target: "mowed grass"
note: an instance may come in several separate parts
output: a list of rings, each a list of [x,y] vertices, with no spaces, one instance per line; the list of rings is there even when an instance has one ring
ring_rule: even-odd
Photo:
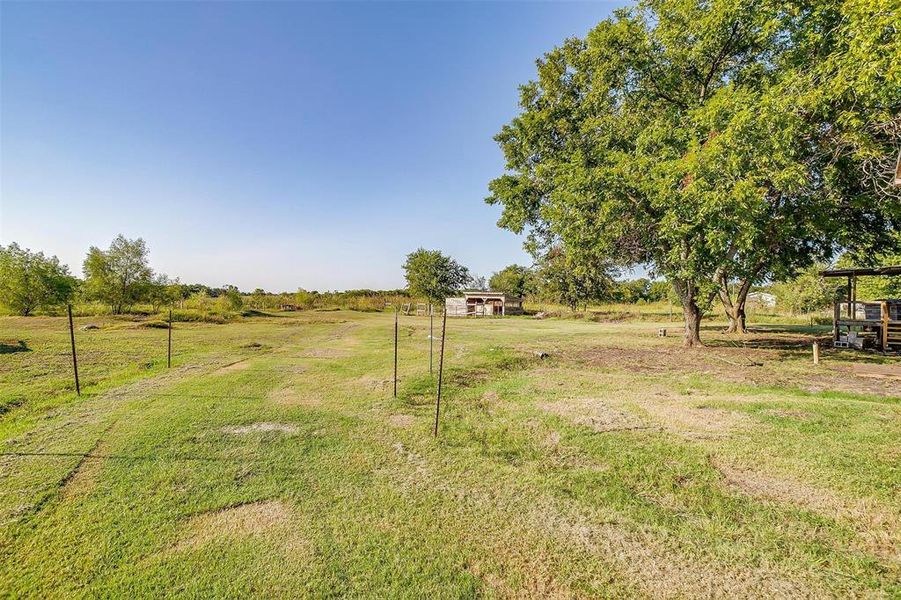
[[[428,318],[401,317],[399,398],[392,398],[393,315],[314,311],[224,325],[177,324],[173,369],[165,369],[165,332],[125,321],[88,319],[102,328],[77,333],[85,390],[79,399],[72,388],[64,319],[0,319],[0,340],[23,340],[30,350],[0,354],[0,539],[0,596],[391,597],[897,597],[901,592],[901,381],[896,359],[827,351],[818,367],[811,365],[809,343],[820,330],[765,330],[735,342],[708,329],[709,348],[685,353],[676,337],[657,338],[658,323],[602,323],[550,319],[448,320],[440,435],[432,437],[439,344],[435,341],[435,375],[429,375]]]

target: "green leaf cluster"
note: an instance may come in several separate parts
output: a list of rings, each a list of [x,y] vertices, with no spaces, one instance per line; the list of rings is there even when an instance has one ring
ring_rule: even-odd
[[[448,297],[468,284],[471,280],[468,269],[437,250],[427,250],[422,247],[407,256],[404,269],[409,292],[416,296],[425,297],[434,303],[442,303]]]
[[[38,310],[52,307],[68,301],[72,297],[77,282],[70,274],[67,267],[61,264],[56,256],[47,257],[41,252],[30,252],[14,242],[5,247],[0,246],[0,304],[13,313],[28,316]]]

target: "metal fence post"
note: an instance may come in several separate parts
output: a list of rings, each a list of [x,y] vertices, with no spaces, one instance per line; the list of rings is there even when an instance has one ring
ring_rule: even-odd
[[[438,431],[440,408],[440,404],[442,391],[443,371],[443,362],[445,345],[447,310],[445,309],[443,317],[442,330],[442,334],[439,361],[439,378],[438,382],[435,420],[434,427],[434,436],[437,437]]]
[[[71,304],[67,304],[68,317],[70,333],[71,348],[73,363],[74,375],[77,395],[80,396],[80,386],[76,350],[74,334],[74,328]]]
[[[395,307],[394,337],[394,381],[393,385],[394,391],[394,398],[397,398],[397,379],[398,357],[398,311]]]
[[[432,375],[433,373],[433,315],[433,306],[430,302],[429,307],[430,326],[429,333],[429,374]]]
[[[168,341],[167,364],[167,368],[171,368],[172,339],[172,310],[170,307],[169,311],[168,328]]]

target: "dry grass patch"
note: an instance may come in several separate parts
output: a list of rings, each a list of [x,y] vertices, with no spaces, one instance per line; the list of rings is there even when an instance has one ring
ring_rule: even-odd
[[[245,370],[249,367],[249,363],[247,360],[243,360],[233,363],[229,364],[220,368],[216,370],[214,374],[222,374],[241,371]]]
[[[411,475],[415,481],[422,483],[431,475],[426,459],[419,453],[409,448],[399,441],[393,444],[394,451],[409,464],[413,469]]]
[[[826,592],[780,571],[777,566],[743,569],[717,562],[713,559],[687,554],[644,531],[632,531],[621,526],[589,518],[575,510],[566,511],[551,505],[537,507],[526,516],[526,526],[541,538],[555,540],[561,544],[578,547],[580,551],[612,562],[616,571],[634,586],[641,596],[658,598],[823,598]]]
[[[388,423],[393,427],[401,428],[405,428],[413,426],[415,422],[415,418],[413,415],[403,414],[393,414],[388,417]]]
[[[295,389],[288,387],[283,388],[277,388],[269,392],[268,399],[275,404],[282,406],[292,406],[317,407],[322,404],[321,399],[317,396],[313,396],[306,394],[302,394]]]
[[[563,400],[547,403],[541,403],[537,406],[546,412],[562,417],[578,425],[586,426],[597,432],[604,432],[645,428],[646,424],[636,415],[613,405],[605,400],[594,398],[580,398]]]
[[[175,551],[199,547],[211,542],[227,540],[234,541],[254,536],[269,536],[280,530],[290,530],[296,533],[296,518],[291,508],[285,503],[279,500],[268,500],[234,506],[196,515],[190,518],[180,531],[179,539],[175,547]],[[286,547],[297,550],[301,545],[296,535],[290,535]]]
[[[238,435],[242,435],[255,433],[276,432],[286,434],[294,434],[299,431],[298,427],[292,424],[285,423],[263,422],[259,422],[241,426],[226,427],[221,430],[226,433]]]
[[[300,353],[298,356],[301,358],[309,358],[330,359],[345,358],[349,356],[348,352],[341,350],[329,348],[318,348],[314,349],[310,349]]]
[[[393,382],[393,380],[389,378],[382,378],[369,375],[365,375],[357,379],[358,384],[366,389],[376,391],[388,389],[388,388]]]
[[[798,480],[766,473],[744,466],[729,465],[714,460],[714,466],[722,475],[726,484],[730,488],[755,499],[788,504],[840,521],[850,522],[861,537],[863,549],[876,555],[896,562],[901,569],[901,511],[888,511],[871,499],[860,499],[854,500],[843,498],[829,490],[817,487]]]
[[[850,364],[847,369],[850,373],[859,377],[865,377],[879,379],[885,379],[897,381],[901,381],[901,365],[895,364]]]
[[[595,368],[626,371],[630,373],[648,376],[672,375],[687,376],[704,376],[718,381],[757,386],[797,388],[816,393],[823,391],[843,391],[901,398],[901,368],[897,365],[883,365],[860,363],[839,364],[838,360],[855,359],[851,354],[837,355],[830,352],[823,357],[824,363],[814,368],[805,354],[809,339],[799,335],[787,335],[779,337],[768,335],[752,336],[743,340],[744,347],[709,346],[695,351],[688,351],[672,346],[635,348],[599,347],[567,352],[558,352],[565,362]]]
[[[695,405],[694,401],[687,401],[659,391],[655,398],[638,400],[638,405],[648,413],[650,417],[666,430],[689,437],[725,437],[738,430],[757,426],[757,422],[746,414],[724,409]]]

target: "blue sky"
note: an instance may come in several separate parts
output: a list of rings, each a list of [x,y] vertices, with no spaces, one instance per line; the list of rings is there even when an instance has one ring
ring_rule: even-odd
[[[118,232],[148,241],[153,268],[184,281],[274,290],[402,287],[404,255],[420,246],[440,249],[485,276],[511,262],[528,263],[520,238],[495,226],[500,210],[484,203],[488,182],[502,172],[503,159],[492,136],[517,113],[518,85],[535,76],[534,60],[567,37],[584,34],[615,7],[610,3],[551,2],[131,3],[0,3],[0,245],[12,242],[57,255],[77,273],[89,245],[106,246]]]

